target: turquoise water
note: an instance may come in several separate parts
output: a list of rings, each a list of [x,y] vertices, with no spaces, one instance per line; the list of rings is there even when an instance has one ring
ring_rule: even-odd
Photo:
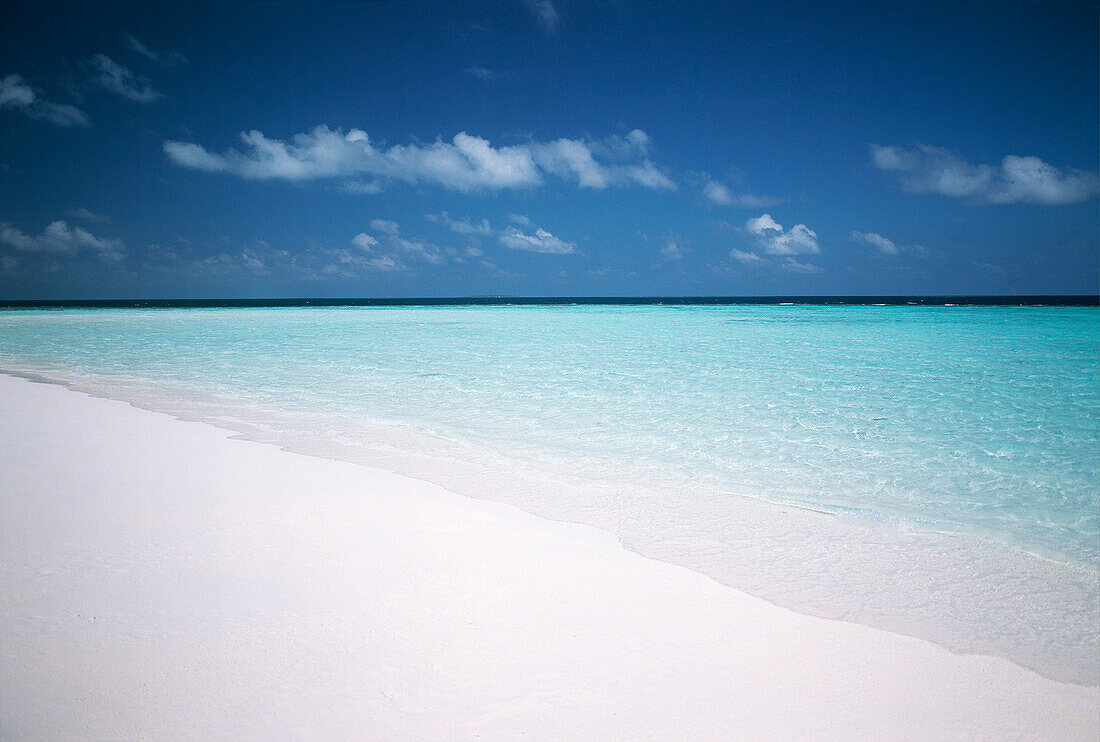
[[[395,450],[432,450],[438,463],[404,466],[448,477],[438,461],[481,461],[502,482],[552,481],[539,496],[547,512],[616,529],[630,544],[630,520],[691,523],[699,534],[723,519],[724,505],[740,496],[823,511],[904,540],[914,533],[953,534],[959,539],[1037,555],[1094,577],[1100,562],[1100,310],[1074,307],[566,306],[0,311],[0,368],[40,374],[100,393],[254,432],[265,430],[271,439],[307,441],[312,450],[339,452],[384,443]],[[571,508],[555,509],[553,497],[586,486]],[[636,540],[659,552],[671,546],[655,530]],[[631,499],[597,504],[598,495],[629,486]],[[705,515],[692,509],[705,500]]]
[[[0,313],[0,357],[72,374],[144,380],[266,409],[327,415],[335,421],[399,422],[522,457],[567,461],[572,471],[691,481],[702,486],[838,511],[901,519],[923,527],[973,532],[1091,565],[1100,561],[1100,313],[1089,308],[717,307],[450,307],[437,308],[16,312]]]

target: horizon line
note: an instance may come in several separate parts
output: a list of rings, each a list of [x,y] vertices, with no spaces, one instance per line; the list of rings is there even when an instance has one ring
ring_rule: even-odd
[[[947,294],[889,295],[716,295],[670,296],[654,295],[621,296],[540,296],[486,295],[431,297],[345,297],[143,298],[0,299],[0,309],[51,308],[266,308],[311,306],[326,307],[349,306],[433,306],[552,305],[575,304],[598,305],[815,305],[949,305],[991,306],[1004,305],[1078,306],[1100,306],[1099,294]]]

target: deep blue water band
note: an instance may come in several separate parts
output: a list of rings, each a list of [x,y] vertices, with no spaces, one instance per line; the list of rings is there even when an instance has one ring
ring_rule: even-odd
[[[384,306],[453,306],[560,305],[780,305],[784,304],[834,306],[882,305],[901,306],[1100,306],[1100,294],[1094,295],[904,296],[662,296],[608,297],[535,297],[491,296],[399,298],[347,297],[212,299],[66,299],[0,300],[0,309],[43,308],[264,308],[289,307]]]

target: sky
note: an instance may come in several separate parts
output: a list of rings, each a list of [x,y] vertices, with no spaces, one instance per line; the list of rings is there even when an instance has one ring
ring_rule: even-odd
[[[1099,92],[1098,3],[1060,1],[779,3],[539,0],[464,2],[249,1],[183,4],[7,2],[0,4],[0,299],[724,295],[1096,294],[1100,288]]]

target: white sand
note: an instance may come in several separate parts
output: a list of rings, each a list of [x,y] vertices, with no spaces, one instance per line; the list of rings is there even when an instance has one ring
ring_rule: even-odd
[[[639,557],[596,529],[547,521],[506,506],[461,497],[429,484],[368,468],[289,453],[270,446],[228,438],[227,432],[51,386],[0,376],[0,740],[122,739],[387,740],[543,739],[1094,740],[1100,735],[1100,690],[1060,684],[997,658],[955,655],[926,642],[857,625],[795,614],[681,568]]]

